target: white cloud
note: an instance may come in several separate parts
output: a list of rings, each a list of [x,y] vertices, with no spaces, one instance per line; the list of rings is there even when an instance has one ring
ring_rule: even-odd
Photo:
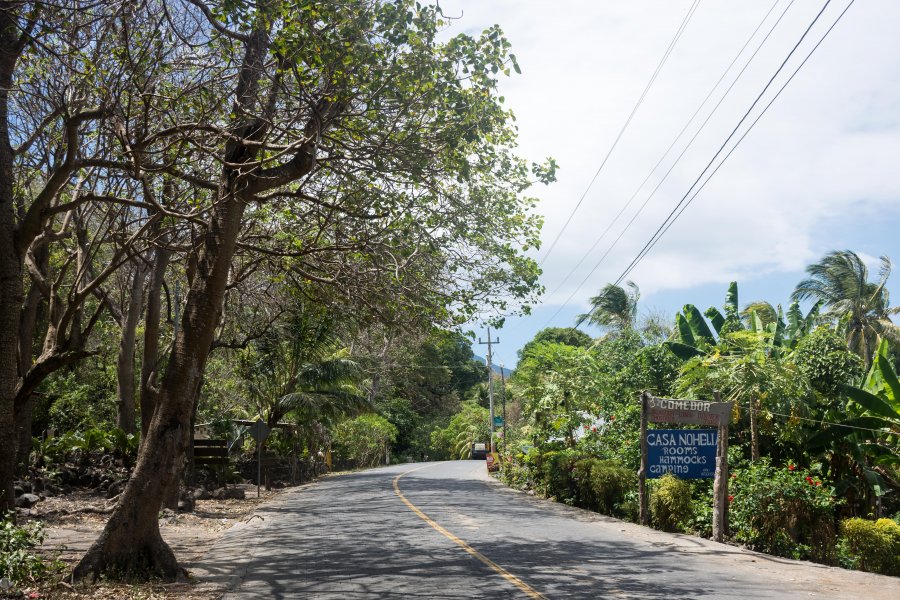
[[[895,163],[900,153],[900,78],[900,42],[896,35],[900,4],[884,0],[855,4],[734,155],[632,275],[647,298],[657,291],[802,269],[839,240],[851,240],[865,232],[839,232],[841,224],[849,214],[900,224],[896,207],[900,189]],[[502,83],[503,92],[518,118],[522,154],[536,160],[553,155],[561,165],[558,184],[533,191],[543,199],[538,209],[546,218],[544,251],[557,234],[606,153],[691,2],[623,2],[446,0],[440,3],[447,15],[464,13],[450,31],[478,31],[496,22],[505,29],[524,72]],[[620,209],[773,3],[768,1],[736,3],[702,3],[671,58],[568,230],[545,264],[545,283],[552,292]],[[621,272],[686,190],[822,5],[797,1],[723,106],[632,227],[573,301],[581,303]],[[549,303],[562,303],[580,283],[646,196],[646,190],[565,287],[545,300]],[[879,253],[900,256],[900,241],[886,238]],[[829,25],[845,4],[833,3],[822,19]],[[816,40],[824,29],[818,27],[810,36]],[[780,2],[773,13],[780,13],[787,2]],[[810,45],[798,51],[805,57]]]

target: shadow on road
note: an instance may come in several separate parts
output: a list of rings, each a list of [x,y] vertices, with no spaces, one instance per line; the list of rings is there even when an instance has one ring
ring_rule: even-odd
[[[246,532],[226,535],[202,566],[211,576],[235,574],[235,562],[240,585],[228,598],[262,597],[371,598],[406,597],[435,598],[470,598],[486,594],[493,598],[523,597],[521,592],[414,515],[393,493],[391,472],[373,471],[328,479],[261,514],[266,523],[252,536]],[[671,547],[605,537],[602,529],[587,524],[605,518],[561,507],[555,508],[528,496],[506,492],[490,482],[428,476],[427,470],[402,477],[400,484],[406,497],[434,520],[547,597],[576,598],[629,597],[652,598],[754,597],[752,581],[730,581],[726,597],[720,584],[711,583],[700,556],[686,565]],[[703,545],[691,551],[693,556],[714,552]],[[729,552],[727,545],[716,552]]]

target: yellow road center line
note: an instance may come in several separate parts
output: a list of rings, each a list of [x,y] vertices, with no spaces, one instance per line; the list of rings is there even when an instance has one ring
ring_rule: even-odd
[[[396,494],[407,507],[420,518],[437,531],[455,543],[472,556],[499,574],[530,597],[535,599],[548,600],[543,595],[468,544],[436,522],[406,498],[400,489],[399,484],[400,478],[407,474],[432,465],[426,465],[397,475],[393,480],[393,487]]]

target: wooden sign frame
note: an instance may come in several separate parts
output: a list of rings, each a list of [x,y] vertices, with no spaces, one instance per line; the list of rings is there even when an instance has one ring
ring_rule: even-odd
[[[716,455],[716,467],[713,488],[713,539],[721,543],[727,534],[728,526],[728,465],[727,460],[729,424],[733,407],[732,402],[721,402],[719,392],[715,391],[715,402],[658,398],[646,392],[641,394],[641,420],[640,425],[641,465],[638,473],[639,483],[639,522],[644,525],[649,525],[648,494],[646,482],[648,470],[648,451],[647,436],[649,421],[658,422],[705,425],[715,425],[718,430],[718,439]]]

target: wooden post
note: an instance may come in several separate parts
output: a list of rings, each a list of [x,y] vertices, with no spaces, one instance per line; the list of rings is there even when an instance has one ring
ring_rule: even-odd
[[[639,520],[642,525],[649,525],[648,499],[647,494],[646,479],[648,467],[647,428],[648,424],[647,415],[647,400],[650,393],[644,392],[640,395],[641,403],[640,437],[641,457],[640,469],[638,473],[639,483]]]
[[[729,476],[727,460],[728,446],[728,436],[730,416],[730,412],[726,415],[720,416],[718,427],[718,434],[716,458],[716,469],[714,483],[712,536],[714,541],[723,542],[728,530],[728,480]],[[714,394],[716,402],[720,402],[720,392],[715,390]]]

